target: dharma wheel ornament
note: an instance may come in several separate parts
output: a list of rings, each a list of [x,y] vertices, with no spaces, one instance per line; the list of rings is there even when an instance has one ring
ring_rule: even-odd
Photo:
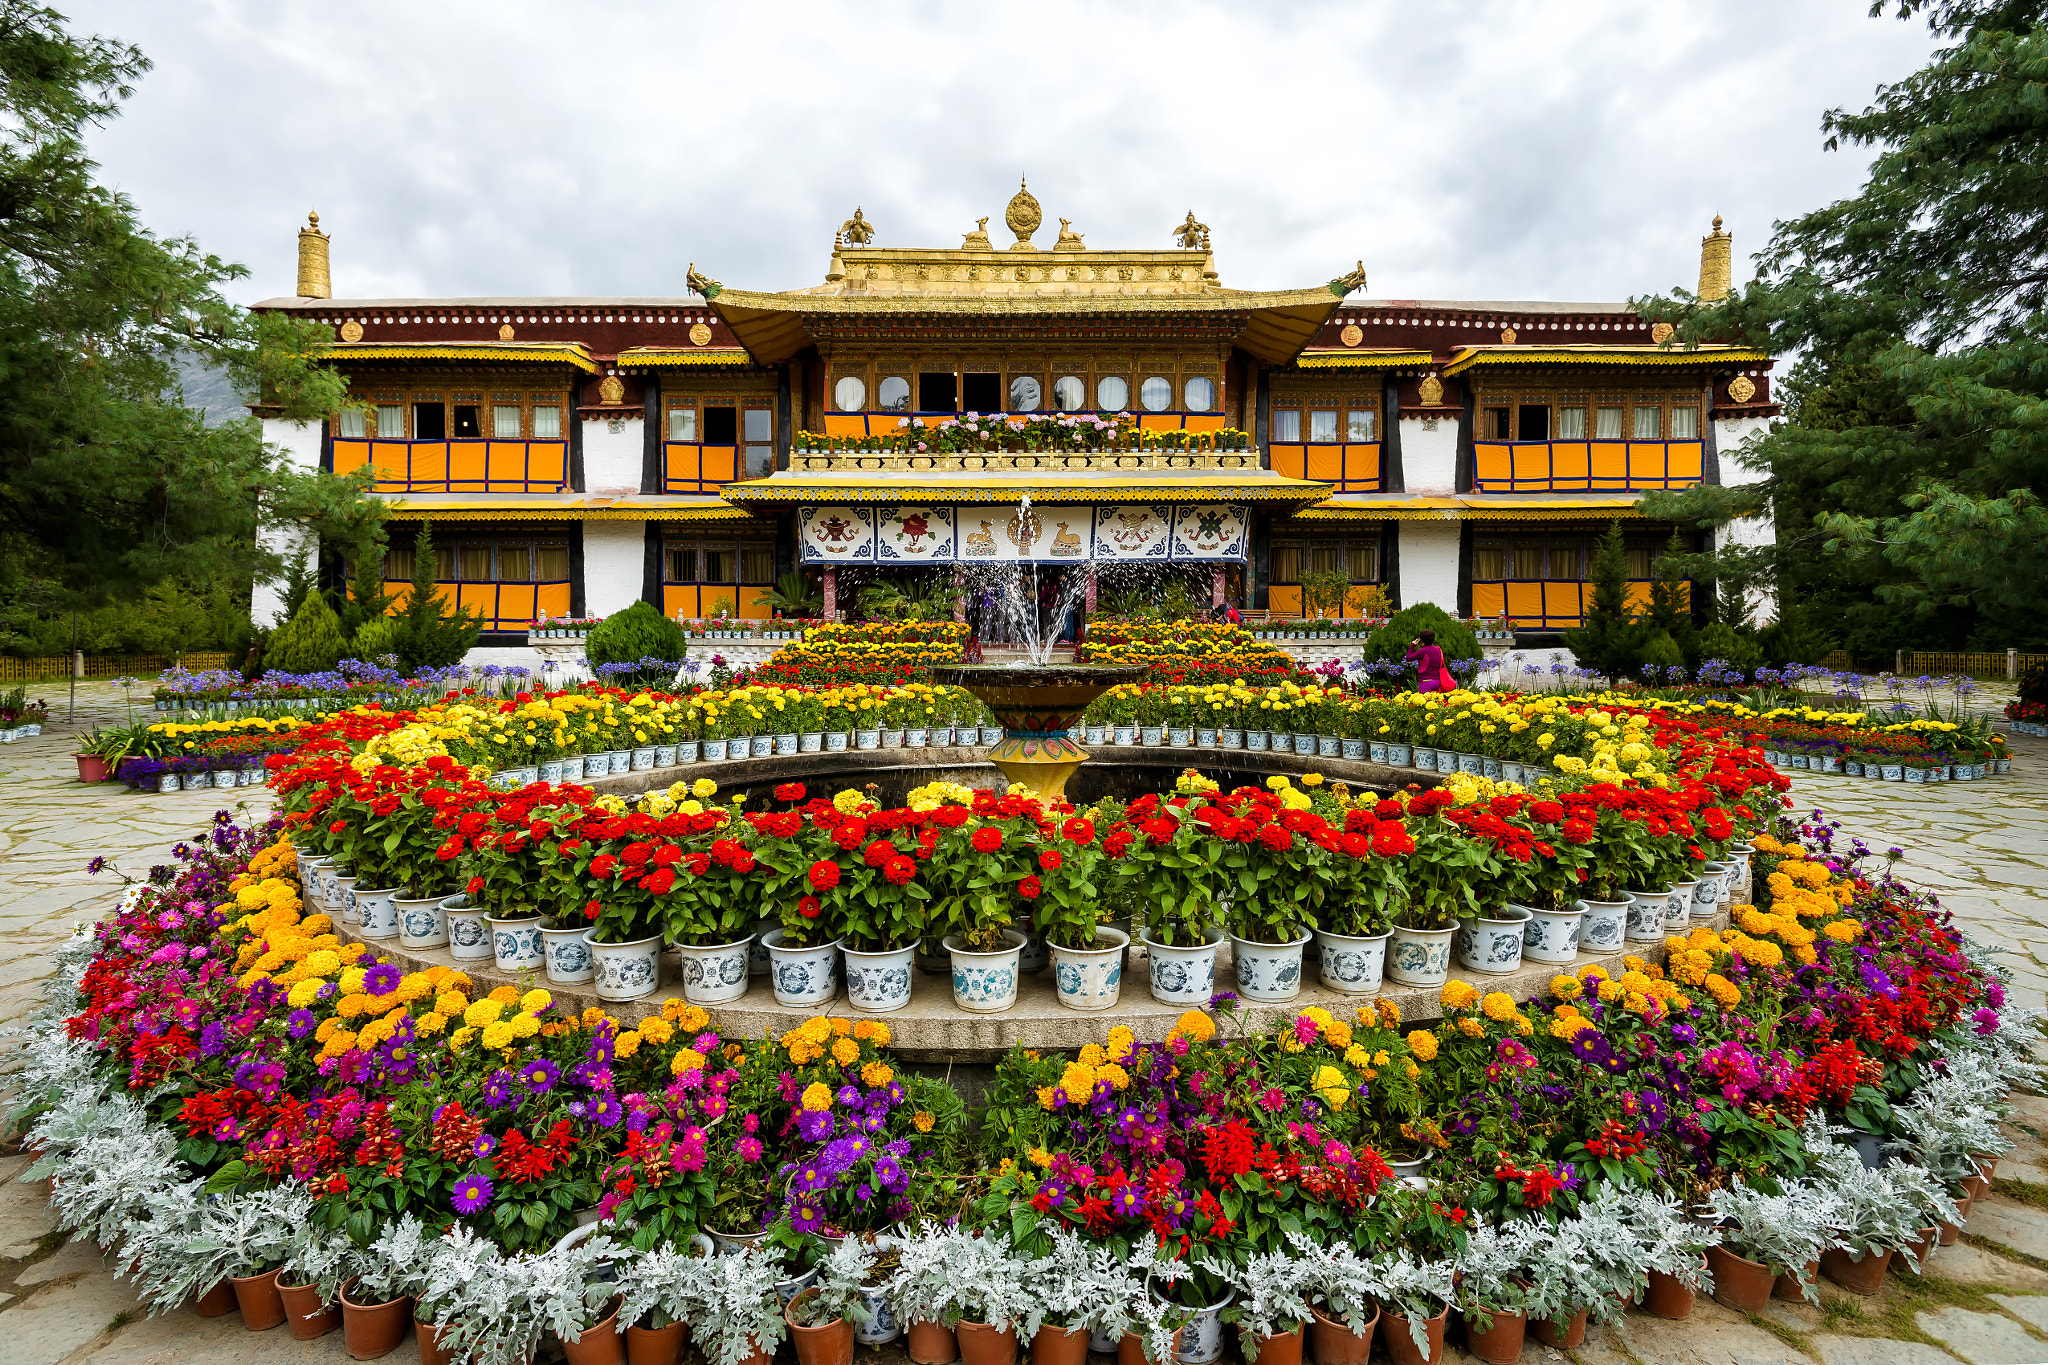
[[[1024,179],[1020,176],[1020,189],[1007,205],[1004,218],[1006,224],[1018,239],[1009,250],[1037,250],[1029,238],[1042,225],[1043,217],[1040,204],[1027,190]]]

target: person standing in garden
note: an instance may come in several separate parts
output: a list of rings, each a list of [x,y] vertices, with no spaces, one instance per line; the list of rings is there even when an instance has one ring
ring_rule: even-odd
[[[1451,681],[1445,669],[1443,653],[1436,643],[1433,630],[1423,630],[1411,643],[1411,647],[1404,657],[1409,662],[1416,664],[1418,669],[1418,690],[1425,693],[1451,690]]]

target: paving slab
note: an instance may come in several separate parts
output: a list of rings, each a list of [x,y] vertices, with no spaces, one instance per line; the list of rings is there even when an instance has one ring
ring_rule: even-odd
[[[47,1288],[7,1307],[0,1319],[0,1358],[8,1365],[55,1365],[109,1331],[117,1314],[141,1315],[136,1300],[127,1287],[102,1274]]]
[[[74,1239],[48,1256],[25,1267],[15,1277],[16,1288],[27,1288],[79,1275],[104,1273],[107,1269],[106,1260],[89,1240]]]
[[[2038,1365],[2048,1358],[2048,1342],[2034,1336],[2012,1318],[1950,1306],[1937,1313],[1920,1312],[1915,1319],[1917,1326],[1928,1335],[1940,1341],[1972,1365]]]
[[[1984,1238],[2036,1258],[2048,1261],[2048,1213],[1994,1193],[1991,1197],[1974,1205],[1965,1224],[1965,1232],[1971,1236]]]
[[[2029,1293],[2048,1294],[2048,1272],[1971,1244],[1965,1240],[1949,1246],[1937,1248],[1928,1259],[1926,1273],[1934,1277],[1970,1284]]]
[[[1826,1334],[1812,1338],[1823,1365],[1955,1365],[1956,1357],[1941,1349],[1922,1342]]]

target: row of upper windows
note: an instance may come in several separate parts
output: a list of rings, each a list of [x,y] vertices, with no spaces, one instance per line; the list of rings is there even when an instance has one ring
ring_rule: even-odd
[[[367,412],[363,407],[347,407],[340,412],[336,435],[343,439],[369,439],[431,441],[486,438],[485,413],[489,414],[489,440],[562,440],[562,408],[557,404],[493,403],[487,407],[481,402],[416,401],[411,404],[379,403]]]
[[[1694,440],[1700,437],[1700,411],[1696,403],[1674,404],[1668,410],[1660,404],[1641,402],[1630,405],[1604,405],[1593,408],[1590,439],[1603,441],[1634,440]],[[1489,405],[1482,412],[1479,439],[1538,441],[1547,440],[1580,441],[1589,439],[1587,406],[1557,406],[1539,403],[1525,403],[1517,405]]]
[[[738,584],[762,585],[771,584],[775,581],[775,555],[773,542],[669,539],[664,542],[664,581],[669,583]]]
[[[1587,581],[1596,541],[1594,537],[1538,534],[1479,538],[1474,541],[1471,576],[1474,581]],[[1648,540],[1629,540],[1625,547],[1628,579],[1640,581],[1651,579],[1652,567],[1662,545]]]
[[[728,404],[671,403],[667,410],[667,439],[672,442],[699,443],[713,446],[772,445],[774,438],[774,413],[771,407]]]
[[[570,580],[569,548],[566,543],[525,538],[464,539],[456,542],[435,544],[436,567],[435,572],[437,582],[485,582],[530,583],[562,582]],[[384,577],[387,582],[410,581],[415,570],[415,548],[409,543],[388,548],[384,562]]]
[[[1317,574],[1344,572],[1352,583],[1374,583],[1380,580],[1380,543],[1378,539],[1353,539],[1327,542],[1307,542],[1276,540],[1272,543],[1269,582],[1281,584],[1296,584],[1302,581],[1304,573]]]
[[[917,412],[1037,412],[1044,406],[1045,392],[1040,378],[1030,375],[1012,375],[1005,393],[999,373],[956,373],[950,372],[921,372],[917,378]],[[1052,407],[1061,412],[1078,412],[1088,407],[1088,388],[1082,377],[1065,374],[1051,383]],[[910,413],[913,393],[909,378],[889,375],[877,384],[876,411]],[[1118,375],[1099,377],[1094,390],[1094,410],[1112,412],[1127,411],[1131,395],[1128,380]],[[1183,411],[1208,412],[1217,406],[1217,387],[1213,379],[1198,376],[1187,379],[1179,392]],[[1154,374],[1139,385],[1139,403],[1145,411],[1161,412],[1173,409],[1175,391],[1172,379]],[[860,377],[848,375],[835,382],[832,396],[835,410],[843,412],[867,411],[867,384]]]
[[[1310,443],[1369,443],[1377,440],[1377,409],[1366,407],[1320,409],[1285,408],[1276,406],[1272,409],[1270,421],[1270,442],[1275,444]]]

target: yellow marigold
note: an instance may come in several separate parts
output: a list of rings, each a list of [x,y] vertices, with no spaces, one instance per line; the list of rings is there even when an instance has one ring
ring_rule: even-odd
[[[822,1050],[804,1038],[790,1039],[786,1046],[786,1052],[792,1064],[799,1066],[807,1065],[822,1056]]]
[[[516,1038],[523,1039],[533,1037],[539,1032],[540,1022],[534,1015],[521,1013],[506,1021]]]
[[[1484,1026],[1478,1019],[1468,1016],[1457,1019],[1457,1027],[1460,1033],[1467,1037],[1476,1038],[1483,1037],[1485,1032]]]
[[[343,963],[352,965],[370,950],[366,944],[359,942],[352,942],[342,946],[337,950]]]
[[[494,1049],[508,1048],[517,1039],[510,1023],[501,1020],[487,1025],[481,1030],[480,1036],[483,1046]]]
[[[1440,994],[1440,1002],[1445,1008],[1456,1009],[1471,1008],[1479,999],[1479,993],[1475,987],[1461,979],[1450,979],[1442,988]]]
[[[394,993],[402,1003],[412,1003],[432,994],[433,988],[432,982],[424,972],[409,974],[401,979],[400,987]]]
[[[1611,981],[1603,981],[1598,988],[1598,995],[1602,1002],[1611,1003],[1621,998],[1625,992],[1624,988],[1619,983]]]
[[[1559,974],[1551,979],[1549,986],[1550,993],[1563,1000],[1575,1000],[1583,994],[1583,985],[1577,978],[1569,975]]]
[[[324,1044],[335,1032],[342,1030],[343,1026],[341,1020],[337,1017],[330,1016],[320,1022],[316,1028],[314,1035],[316,1041]]]
[[[462,1016],[468,1007],[467,998],[460,991],[444,991],[435,999],[434,1008],[438,1012],[452,1016]]]
[[[803,1091],[800,1102],[804,1109],[810,1111],[827,1111],[832,1105],[832,1090],[821,1082],[813,1082]]]
[[[1397,1003],[1390,1000],[1380,1000],[1375,1003],[1374,1008],[1377,1014],[1380,1026],[1390,1028],[1397,1026],[1401,1021],[1400,1009]],[[1368,1022],[1363,1019],[1361,1011],[1361,1022]]]
[[[469,1027],[462,1027],[450,1035],[448,1045],[451,1051],[460,1051],[474,1038],[476,1030]]]
[[[486,998],[470,1004],[463,1012],[464,1023],[470,1027],[482,1028],[497,1021],[503,1012],[503,1004],[494,998]]]
[[[547,1009],[552,1002],[552,995],[546,989],[534,988],[519,996],[517,1002],[520,1010],[525,1013],[537,1015]]]
[[[935,1124],[935,1117],[927,1111],[919,1111],[912,1116],[913,1125],[919,1133],[929,1133]]]
[[[689,1048],[678,1049],[671,1061],[671,1070],[673,1075],[679,1076],[687,1072],[702,1070],[707,1060],[704,1055]]]
[[[342,972],[339,982],[340,993],[345,996],[362,993],[362,985],[367,969],[350,967]],[[350,947],[361,947],[361,944],[351,944]]]
[[[1130,1085],[1130,1076],[1123,1066],[1111,1062],[1106,1062],[1096,1070],[1097,1080],[1108,1080],[1115,1091],[1122,1091]]]
[[[1488,1018],[1503,1022],[1514,1016],[1517,1012],[1516,1003],[1512,997],[1504,992],[1495,991],[1487,994],[1481,1002],[1481,1008]]]
[[[1053,1158],[1042,1146],[1035,1146],[1027,1150],[1026,1157],[1033,1164],[1041,1168],[1047,1168],[1052,1164]]]
[[[1323,1026],[1322,1033],[1325,1042],[1334,1047],[1342,1049],[1352,1046],[1353,1033],[1349,1024],[1340,1020],[1332,1020]]]
[[[888,1086],[893,1080],[895,1074],[892,1068],[883,1062],[875,1061],[864,1066],[860,1072],[862,1083],[872,1088],[880,1088]]]
[[[843,1018],[832,1018],[827,1021],[827,1026],[833,1036],[837,1038],[849,1038],[852,1031],[851,1022]]]
[[[1321,1098],[1334,1109],[1342,1109],[1351,1097],[1350,1083],[1340,1070],[1324,1064],[1316,1072],[1312,1081],[1312,1087]]]
[[[336,1009],[338,1014],[345,1019],[352,1019],[374,1012],[374,1002],[368,997],[361,995],[350,995],[342,998],[338,1003]]]
[[[1053,1109],[1059,1100],[1059,1093],[1057,1087],[1051,1086],[1037,1088],[1036,1096],[1041,1108],[1049,1111]]]
[[[1579,977],[1583,982],[1607,981],[1609,972],[1597,964],[1589,964],[1578,972]]]
[[[1059,1086],[1070,1102],[1079,1103],[1088,1099],[1093,1093],[1096,1081],[1095,1073],[1092,1068],[1078,1062],[1068,1064],[1064,1071]]]
[[[1862,925],[1856,921],[1838,920],[1823,927],[1821,932],[1831,938],[1844,944],[1853,943],[1863,933]]]
[[[1578,1033],[1594,1026],[1590,1020],[1578,1015],[1559,1015],[1553,1017],[1548,1030],[1552,1037],[1567,1041]]]
[[[1420,1029],[1409,1032],[1406,1040],[1411,1053],[1416,1058],[1425,1062],[1433,1060],[1437,1056],[1438,1046],[1435,1036],[1430,1032]]]
[[[859,1059],[860,1051],[859,1044],[848,1038],[839,1038],[834,1040],[830,1050],[833,1060],[842,1066],[851,1066]]]
[[[1344,1058],[1347,1063],[1358,1068],[1368,1068],[1371,1064],[1371,1057],[1365,1048],[1354,1044],[1345,1049]]]
[[[291,988],[287,996],[287,1002],[290,1007],[295,1009],[308,1007],[326,983],[316,980],[302,980]]]
[[[657,1045],[664,1044],[672,1039],[674,1032],[673,1026],[666,1020],[658,1016],[650,1016],[640,1021],[638,1031],[646,1041]]]
[[[506,985],[497,988],[490,992],[487,998],[497,1002],[502,1006],[509,1007],[515,1006],[519,1001],[522,993],[516,986]]]
[[[1082,1064],[1091,1067],[1099,1066],[1105,1059],[1104,1049],[1100,1045],[1093,1043],[1088,1043],[1081,1048],[1078,1055],[1079,1060]]]
[[[1136,1050],[1136,1040],[1134,1032],[1126,1026],[1119,1025],[1112,1028],[1108,1034],[1107,1049],[1109,1060],[1120,1063],[1129,1059]]]
[[[583,1024],[587,1027],[594,1027],[606,1021],[608,1017],[603,1010],[595,1006],[585,1008],[580,1017]]]
[[[415,1022],[415,1031],[422,1036],[430,1036],[445,1031],[449,1017],[439,1012],[429,1012],[418,1017]]]
[[[1185,1037],[1196,1043],[1206,1042],[1214,1038],[1216,1031],[1214,1022],[1209,1015],[1200,1010],[1188,1010],[1178,1018],[1174,1031],[1175,1036]]]
[[[322,1048],[321,1055],[328,1058],[339,1057],[355,1046],[356,1035],[342,1028],[329,1036]]]

